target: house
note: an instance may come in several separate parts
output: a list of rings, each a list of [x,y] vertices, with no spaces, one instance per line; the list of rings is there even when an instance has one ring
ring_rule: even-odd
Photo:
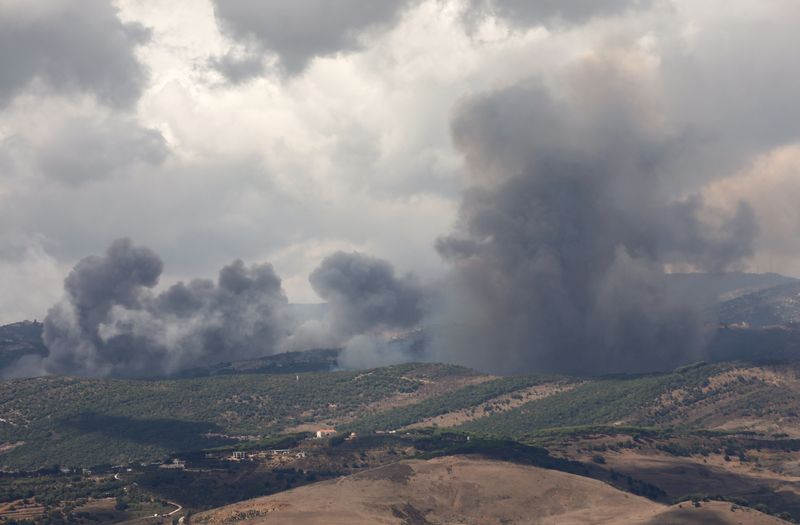
[[[351,432],[348,437],[345,438],[346,441],[353,441],[357,439],[357,437],[358,437],[356,432]]]
[[[158,467],[161,469],[177,469],[181,470],[185,469],[185,462],[175,457],[170,463],[162,464]]]
[[[336,434],[336,430],[331,428],[326,428],[328,429],[321,429],[316,431],[316,438],[320,439],[322,438],[329,437],[335,434]]]
[[[247,459],[246,452],[242,451],[234,451],[231,456],[231,459],[237,461],[241,461]]]

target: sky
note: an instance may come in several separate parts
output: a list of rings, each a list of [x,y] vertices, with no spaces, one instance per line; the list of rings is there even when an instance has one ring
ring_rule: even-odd
[[[601,186],[626,206],[614,220],[658,224],[658,247],[631,241],[635,233],[601,230],[627,247],[610,265],[638,256],[633,244],[649,254],[646,263],[670,271],[769,270],[800,277],[800,71],[795,50],[800,48],[800,13],[795,0],[291,0],[0,0],[0,323],[43,317],[63,294],[63,282],[76,263],[89,254],[102,254],[114,240],[125,237],[154,251],[164,262],[157,289],[195,277],[211,277],[236,258],[251,264],[271,263],[290,302],[313,303],[323,301],[309,277],[325,258],[337,252],[357,252],[390,261],[399,274],[412,273],[424,282],[468,278],[477,266],[460,267],[480,235],[496,238],[501,230],[483,223],[473,210],[501,206],[502,192],[469,200],[476,190],[498,188],[511,176],[531,168],[530,151],[539,160],[569,157],[610,171],[654,173],[640,193],[641,176],[625,175]],[[594,204],[567,199],[557,215],[563,224]],[[645,213],[653,203],[664,208],[664,216]],[[707,231],[694,223],[719,227]]]

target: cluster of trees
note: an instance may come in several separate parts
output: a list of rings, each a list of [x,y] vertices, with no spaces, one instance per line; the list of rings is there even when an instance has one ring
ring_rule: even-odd
[[[459,410],[473,408],[494,398],[540,384],[556,381],[561,378],[546,376],[511,376],[499,378],[478,384],[469,385],[445,394],[426,399],[416,404],[408,405],[369,415],[360,418],[351,423],[347,428],[359,431],[397,429],[426,419]]]
[[[6,468],[31,470],[53,463],[66,463],[72,466],[90,467],[102,464],[120,464],[143,460],[156,460],[173,452],[195,450],[230,444],[222,435],[267,435],[279,433],[288,427],[337,415],[354,413],[375,402],[397,394],[416,391],[426,378],[464,372],[456,367],[430,364],[410,364],[357,372],[333,372],[283,375],[267,374],[228,375],[178,380],[146,381],[76,379],[58,377],[0,382],[0,412],[11,415],[12,424],[0,427],[0,441],[26,443],[2,455],[2,463]]]

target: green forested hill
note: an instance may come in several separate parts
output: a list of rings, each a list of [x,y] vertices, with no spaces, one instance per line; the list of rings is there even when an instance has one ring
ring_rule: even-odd
[[[0,456],[0,464],[8,468],[36,468],[54,463],[78,466],[121,463],[141,459],[156,459],[166,453],[218,445],[229,440],[216,435],[268,435],[298,424],[356,412],[382,399],[418,390],[423,384],[448,376],[473,374],[466,369],[436,364],[408,364],[365,371],[281,375],[269,374],[228,375],[191,379],[154,381],[85,379],[56,377],[0,381],[0,442],[8,450]]]
[[[737,362],[688,366],[669,373],[591,378],[524,376],[497,378],[482,376],[465,368],[434,364],[407,364],[369,370],[294,374],[249,374],[152,381],[43,378],[0,382],[0,465],[7,469],[33,469],[51,465],[88,466],[157,460],[173,452],[197,450],[234,443],[237,436],[276,436],[306,423],[306,428],[334,424],[339,430],[364,432],[396,430],[425,421],[443,421],[442,425],[476,435],[523,439],[551,430],[599,425],[652,427],[681,432],[702,429],[747,430],[772,435],[800,435],[800,375],[795,364],[753,366]],[[430,420],[447,414],[459,417]],[[531,389],[541,389],[531,398]]]

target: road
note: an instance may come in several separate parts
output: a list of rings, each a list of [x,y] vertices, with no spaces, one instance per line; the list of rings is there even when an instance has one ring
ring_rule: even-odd
[[[164,517],[172,516],[177,513],[184,509],[180,504],[171,501],[167,501],[167,503],[176,507],[175,509],[168,513],[161,515]],[[114,473],[114,480],[122,481],[119,473]],[[149,519],[152,517],[144,517],[137,520],[133,520],[136,521]]]
[[[167,503],[168,503],[177,507],[177,508],[169,513],[165,514],[165,516],[171,516],[180,511],[184,508],[183,507],[175,502],[167,501]]]

